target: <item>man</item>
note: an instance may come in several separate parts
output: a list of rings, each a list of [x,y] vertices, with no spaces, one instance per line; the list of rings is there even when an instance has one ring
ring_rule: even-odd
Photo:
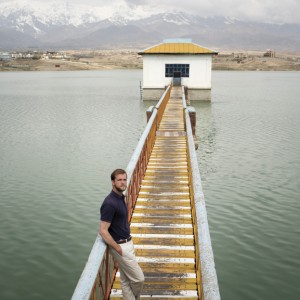
[[[123,193],[127,187],[127,172],[121,169],[116,169],[111,175],[112,189],[111,193],[105,198],[100,209],[100,222],[99,233],[108,245],[111,253],[118,263],[123,296],[123,300],[129,300],[140,299],[140,295],[144,284],[144,275],[136,259],[134,251],[134,246],[130,234],[130,230],[128,220],[128,211]]]

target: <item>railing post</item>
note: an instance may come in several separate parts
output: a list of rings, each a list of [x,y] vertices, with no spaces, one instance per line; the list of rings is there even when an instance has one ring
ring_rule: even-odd
[[[146,112],[147,122],[148,123],[151,116],[155,107],[154,106],[150,106],[147,110]]]
[[[108,288],[109,284],[108,286],[109,280],[109,249],[107,246],[106,253],[105,257],[106,255],[105,268],[106,268],[105,273],[105,287],[106,287],[104,296],[104,300],[107,300],[108,299],[108,295],[109,291]]]
[[[190,106],[188,106],[187,109],[189,114],[190,120],[192,131],[193,136],[195,137],[196,135],[196,111],[194,107]]]

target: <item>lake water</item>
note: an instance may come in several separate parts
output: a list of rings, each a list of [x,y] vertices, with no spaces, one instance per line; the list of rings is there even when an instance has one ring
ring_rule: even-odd
[[[110,189],[109,175],[114,168],[121,167],[126,168],[146,123],[146,110],[151,103],[140,102],[139,83],[142,78],[141,70],[114,70],[107,71],[51,72],[0,72],[0,229],[0,299],[49,300],[70,299],[97,235],[100,203]],[[299,299],[300,261],[300,203],[299,198],[300,178],[300,72],[221,72],[213,71],[212,103],[193,103],[197,113],[198,155],[222,300]]]

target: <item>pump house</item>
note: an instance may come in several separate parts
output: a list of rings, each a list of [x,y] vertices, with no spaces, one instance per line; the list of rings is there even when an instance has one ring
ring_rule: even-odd
[[[193,43],[190,39],[186,40],[178,39],[169,39],[160,44],[151,47],[137,53],[143,56],[143,100],[156,100],[161,96],[166,86],[173,82],[174,85],[184,85],[188,90],[188,94],[189,100],[211,100],[211,82],[212,56],[218,54],[217,52]]]

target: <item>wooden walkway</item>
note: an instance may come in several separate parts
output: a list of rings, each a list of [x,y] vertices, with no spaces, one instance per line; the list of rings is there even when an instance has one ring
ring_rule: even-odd
[[[135,247],[136,256],[145,275],[145,282],[142,299],[156,298],[161,300],[172,299],[198,299],[195,265],[195,248],[188,181],[187,145],[184,124],[183,108],[181,95],[181,87],[172,87],[170,99],[166,107],[159,129],[156,134],[156,140],[139,194],[131,223],[131,231]],[[112,291],[110,299],[123,299],[118,272]]]

